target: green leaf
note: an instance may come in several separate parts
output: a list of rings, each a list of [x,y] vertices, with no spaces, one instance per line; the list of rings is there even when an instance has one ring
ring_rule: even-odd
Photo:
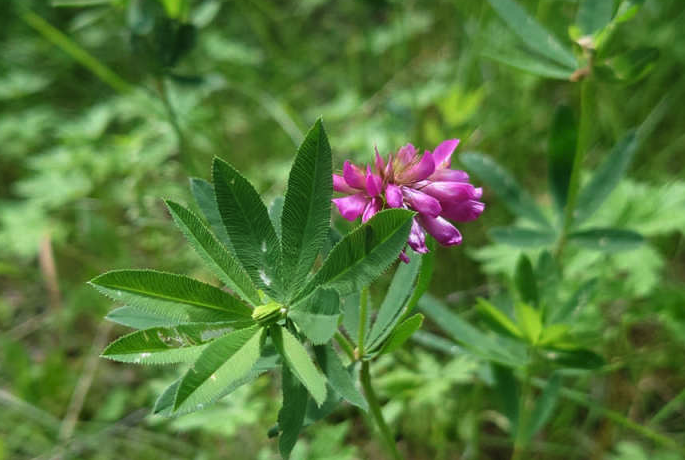
[[[565,324],[558,324],[552,324],[544,327],[538,343],[542,347],[554,347],[561,343],[568,343],[570,326]]]
[[[599,368],[605,365],[605,360],[599,355],[591,350],[583,349],[576,349],[574,350],[556,350],[549,352],[547,356],[550,361],[561,368],[574,369],[580,369],[591,370]]]
[[[357,388],[349,372],[343,365],[338,355],[331,344],[319,346],[314,347],[315,355],[318,363],[327,379],[329,384],[342,398],[365,411],[368,411],[368,405],[366,400]]]
[[[580,286],[566,303],[553,313],[550,319],[550,322],[555,323],[562,323],[568,321],[574,313],[580,310],[591,301],[596,291],[598,280],[595,278],[587,281]]]
[[[342,325],[354,343],[358,343],[359,336],[358,338],[360,315],[360,311],[361,299],[360,292],[354,292],[342,298],[341,297]],[[370,324],[370,319],[368,318],[366,324]],[[369,313],[370,313],[372,309],[368,309]]]
[[[524,338],[532,345],[534,345],[538,343],[542,330],[542,320],[539,312],[529,305],[521,302],[515,304],[515,311],[519,330]]]
[[[512,30],[530,49],[564,66],[574,69],[577,67],[577,62],[571,51],[562,46],[553,35],[546,30],[519,5],[514,0],[488,0],[491,5]]]
[[[111,311],[104,319],[129,327],[137,329],[145,329],[153,327],[169,327],[181,324],[182,320],[168,318],[165,314],[152,313],[129,306],[122,306]]]
[[[259,358],[261,337],[263,333],[258,325],[233,332],[210,343],[190,369],[186,372],[179,386],[174,403],[174,411],[184,411],[190,408],[200,408],[205,404],[213,402],[219,398],[226,387],[248,375]]]
[[[391,353],[402,346],[412,335],[416,331],[420,328],[425,317],[421,314],[416,314],[405,320],[395,328],[394,328],[382,347],[379,354]]]
[[[422,262],[422,255],[409,250],[406,255],[411,259],[408,264],[400,262],[373,324],[367,338],[368,349],[371,350],[388,336],[393,328],[400,320],[403,314],[405,304],[412,293]]]
[[[214,188],[212,184],[200,178],[190,178],[190,184],[191,192],[199,209],[216,237],[230,252],[233,252],[233,247],[221,217],[216,200]]]
[[[525,436],[526,441],[530,441],[535,434],[546,424],[552,414],[557,402],[559,395],[559,391],[561,387],[561,375],[555,372],[548,381],[541,394],[536,399],[535,405],[529,420],[529,423],[526,429]]]
[[[606,80],[614,82],[621,82],[627,84],[635,83],[648,75],[653,70],[660,55],[659,49],[651,47],[644,47],[622,53],[608,58],[600,63],[596,68],[598,75]]]
[[[538,223],[546,227],[550,227],[549,222],[538,207],[531,196],[523,189],[509,173],[490,158],[479,153],[473,152],[468,152],[460,155],[460,159],[464,164],[469,172],[472,173],[492,189],[493,192],[502,200],[504,205],[512,212],[517,215]]]
[[[584,35],[591,35],[605,27],[611,21],[613,13],[614,0],[582,0],[579,6],[576,19],[576,23]]]
[[[405,245],[410,231],[413,212],[402,209],[390,209],[379,212],[366,223],[346,235],[330,252],[322,267],[304,289],[305,294],[310,292],[317,286],[336,289],[342,297],[356,291],[360,291],[388,268],[390,264],[396,260],[400,252]]]
[[[311,269],[317,256],[329,234],[332,191],[332,162],[330,146],[320,118],[310,130],[299,149],[290,173],[282,214],[282,244],[284,276],[288,278],[288,288],[290,293],[296,292],[305,280]]]
[[[101,275],[89,281],[96,289],[114,300],[126,303],[145,312],[158,315],[181,322],[224,322],[231,321],[242,322],[251,317],[251,309],[229,294],[215,287],[184,276],[150,270],[114,270]]]
[[[278,414],[278,425],[281,432],[279,439],[279,450],[283,459],[288,459],[292,450],[296,443],[303,426],[307,409],[308,394],[306,389],[291,372],[288,366],[283,366],[282,371],[282,382],[283,404]]]
[[[249,182],[231,166],[219,158],[215,158],[213,165],[214,183],[219,210],[236,255],[255,285],[274,298],[282,300],[282,292],[280,268],[281,264],[281,254],[280,243],[269,218],[267,210],[258,194]]]
[[[557,236],[553,230],[541,230],[510,226],[508,227],[494,227],[489,230],[488,234],[495,242],[521,248],[534,248],[552,245],[556,240]]]
[[[518,383],[513,372],[510,368],[504,366],[493,364],[492,367],[495,384],[496,392],[503,407],[503,413],[509,420],[511,425],[510,436],[515,439],[518,428],[519,414],[519,403],[520,391]]]
[[[260,302],[258,293],[247,275],[238,262],[214,237],[210,232],[194,214],[182,206],[172,201],[166,201],[167,206],[175,222],[193,248],[226,286],[236,292],[240,297],[254,305],[258,305]]]
[[[538,76],[568,81],[573,74],[574,70],[557,64],[544,58],[521,52],[515,49],[488,49],[483,50],[482,55],[488,58],[499,62],[509,66]]]
[[[522,333],[521,331],[508,316],[488,301],[482,298],[478,298],[476,307],[479,312],[487,319],[491,321],[505,332],[516,338],[522,337]]]
[[[300,341],[296,338],[286,329],[279,326],[273,326],[270,330],[274,344],[281,354],[286,363],[301,382],[302,382],[319,406],[326,400],[326,379],[314,365],[305,348]]]
[[[568,240],[588,249],[599,250],[599,251],[612,252],[631,250],[638,248],[644,243],[644,237],[638,233],[633,231],[613,228],[593,228],[587,230],[570,233],[568,236]]]
[[[422,295],[428,290],[433,274],[435,265],[436,243],[435,239],[428,236],[426,242],[429,252],[421,256],[421,265],[416,285],[410,299],[409,299],[402,318],[406,319],[417,304]]]
[[[165,413],[165,415],[170,413],[170,411],[173,406],[174,400],[182,379],[182,377],[177,380],[173,382],[170,386],[165,389],[155,402],[152,412],[154,414],[160,414]]]
[[[537,282],[530,259],[525,254],[521,254],[518,261],[515,274],[515,283],[521,298],[525,302],[535,305],[537,305],[539,300]]]
[[[281,238],[281,223],[284,204],[284,198],[281,196],[277,196],[272,202],[268,209],[270,219],[279,238]]]
[[[578,133],[575,118],[571,109],[567,106],[561,105],[556,110],[552,124],[548,147],[549,163],[549,183],[551,192],[558,210],[562,212],[566,205],[569,186],[576,149],[576,142]]]
[[[156,327],[137,331],[119,338],[106,347],[101,356],[112,360],[140,364],[167,364],[193,362],[207,346],[203,337],[203,332],[220,327],[220,323],[206,323],[202,324],[181,325],[172,328]]]
[[[336,290],[330,289],[325,289],[321,288],[315,290],[312,294],[296,304],[289,310],[288,316],[292,318],[308,339],[315,344],[321,344],[330,340],[336,331],[338,326],[338,321],[340,314],[339,297]]]
[[[575,215],[575,224],[577,225],[592,215],[600,206],[618,184],[625,174],[639,144],[634,131],[631,131],[620,141],[615,146],[593,175],[588,184],[584,186],[579,195],[577,209]]]

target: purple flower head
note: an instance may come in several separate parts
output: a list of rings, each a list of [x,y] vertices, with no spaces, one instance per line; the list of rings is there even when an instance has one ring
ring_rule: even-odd
[[[478,218],[486,206],[480,200],[483,190],[470,184],[468,174],[463,171],[450,169],[452,154],[460,142],[457,138],[441,142],[432,152],[427,151],[421,156],[412,144],[403,145],[395,154],[389,154],[385,160],[376,149],[374,163],[363,168],[346,161],[341,175],[333,174],[333,186],[335,191],[347,195],[333,200],[342,216],[351,221],[361,217],[364,223],[383,208],[404,208],[418,212],[413,220],[408,243],[413,250],[420,253],[428,252],[425,240],[426,231],[444,246],[461,244],[462,235],[447,219],[464,223]],[[404,261],[409,261],[403,250],[399,257]]]

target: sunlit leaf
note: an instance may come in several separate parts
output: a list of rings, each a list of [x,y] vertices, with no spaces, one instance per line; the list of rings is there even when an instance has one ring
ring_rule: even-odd
[[[514,305],[518,328],[523,336],[530,344],[535,345],[539,340],[542,330],[542,321],[540,313],[536,309],[525,303],[520,302]]]
[[[477,309],[484,317],[492,322],[507,333],[516,338],[520,338],[522,334],[521,330],[517,326],[508,316],[494,305],[483,298],[477,298]]]

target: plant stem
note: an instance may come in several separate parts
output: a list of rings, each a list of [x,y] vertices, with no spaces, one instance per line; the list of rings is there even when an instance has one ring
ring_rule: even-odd
[[[391,456],[395,460],[403,460],[398,450],[393,436],[388,426],[383,417],[380,405],[377,397],[372,387],[371,382],[369,366],[369,361],[363,361],[361,369],[361,384],[372,416],[379,430],[381,437],[386,445]]]
[[[526,369],[521,390],[521,394],[519,402],[518,418],[516,427],[516,431],[514,443],[514,447],[511,459],[514,460],[518,460],[523,458],[528,444],[528,430],[529,416],[528,403],[532,389],[530,371]]]
[[[159,76],[156,80],[157,89],[166,111],[171,125],[176,135],[179,153],[181,161],[189,175],[193,176],[197,176],[197,171],[191,155],[187,148],[185,137],[182,130],[175,110],[170,100],[166,82],[163,76]]]
[[[592,83],[588,75],[580,84],[580,96],[581,100],[580,111],[580,120],[576,148],[569,185],[567,200],[565,208],[562,230],[555,252],[556,258],[560,257],[566,244],[568,234],[573,224],[580,186],[580,178],[582,166],[588,147],[588,143],[590,130],[590,126],[592,119],[591,112],[593,91],[592,93]]]
[[[342,349],[350,359],[351,361],[355,362],[354,348],[350,341],[339,331],[334,334],[335,339]]]

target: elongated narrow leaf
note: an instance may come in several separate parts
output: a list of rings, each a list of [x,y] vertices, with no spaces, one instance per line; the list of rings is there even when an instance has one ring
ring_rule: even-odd
[[[187,322],[235,321],[242,322],[251,317],[251,309],[229,294],[215,287],[184,276],[150,270],[118,270],[105,273],[91,280],[90,284],[102,293],[117,301],[124,302],[143,311],[164,316],[172,320]]]
[[[278,425],[281,432],[279,439],[279,450],[283,459],[288,459],[292,450],[296,443],[303,426],[307,409],[308,394],[307,390],[293,374],[287,365],[282,368],[282,382],[283,404],[278,414]]]
[[[515,283],[520,296],[523,301],[535,305],[538,303],[538,291],[537,282],[530,259],[523,253],[519,258],[516,269],[515,276]]]
[[[174,400],[182,379],[182,376],[165,389],[162,393],[157,399],[153,408],[153,414],[161,414],[165,412],[170,414],[170,411],[173,406]]]
[[[548,359],[556,365],[562,368],[573,369],[581,369],[590,370],[600,368],[606,364],[605,360],[599,355],[591,350],[585,349],[576,349],[572,350],[556,350],[552,351],[547,355]]]
[[[535,229],[523,228],[511,226],[512,227],[495,227],[491,228],[488,234],[495,242],[521,248],[534,248],[552,245],[556,240],[557,236],[553,230],[541,229],[542,230]]]
[[[551,192],[558,210],[562,213],[566,205],[569,186],[576,151],[577,129],[575,118],[571,109],[567,106],[561,105],[556,110],[553,121],[548,145],[549,171],[549,183]]]
[[[488,157],[476,152],[469,152],[460,155],[460,159],[466,166],[468,171],[474,174],[489,187],[501,199],[503,203],[510,211],[519,216],[523,217],[547,227],[550,226],[549,222],[538,207],[531,196],[521,187],[511,175],[494,161]]]
[[[593,228],[582,231],[574,232],[568,235],[568,240],[586,248],[591,249],[608,252],[615,252],[636,249],[644,243],[644,237],[638,233],[633,231],[613,228]]]
[[[383,345],[379,354],[391,353],[401,347],[412,335],[416,331],[420,328],[425,317],[421,314],[416,314],[407,319],[396,327],[392,331],[388,338]]]
[[[616,145],[600,166],[595,172],[589,182],[581,191],[578,200],[575,220],[576,226],[592,215],[601,205],[613,190],[625,174],[632,159],[637,149],[639,143],[633,130],[621,140]]]
[[[423,294],[427,292],[433,275],[435,265],[436,243],[435,239],[431,237],[428,237],[426,242],[429,249],[429,253],[421,255],[421,265],[415,288],[408,302],[402,318],[402,320],[406,319],[411,313],[418,303],[419,300]]]
[[[203,406],[218,399],[226,387],[248,375],[260,356],[261,330],[257,325],[249,328],[236,331],[229,334],[210,343],[190,369],[185,374],[179,386],[174,403],[174,411],[182,411]]]
[[[525,439],[530,441],[535,434],[546,424],[552,414],[557,402],[559,395],[559,391],[561,387],[561,375],[558,373],[554,373],[547,383],[540,396],[536,398],[535,406],[531,415],[530,420],[525,433]]]
[[[328,236],[330,223],[330,215],[332,192],[332,161],[330,147],[321,120],[318,120],[310,130],[300,147],[290,172],[282,216],[282,245],[284,276],[288,276],[288,288],[291,293],[296,292],[303,283],[310,271],[319,252]]]
[[[401,209],[390,209],[379,212],[365,224],[348,234],[332,249],[322,267],[303,292],[309,292],[319,285],[337,290],[341,296],[345,296],[353,292],[361,290],[387,269],[390,264],[395,260],[406,243],[414,213]]]
[[[233,247],[221,217],[216,200],[214,188],[212,184],[200,178],[190,178],[190,184],[191,192],[199,209],[216,237],[230,252],[233,252]]]
[[[358,343],[358,336],[360,321],[360,313],[361,297],[359,291],[348,295],[341,299],[342,323],[345,330],[354,343]],[[366,324],[369,324],[368,320]]]
[[[225,226],[232,243],[236,256],[256,286],[274,298],[283,299],[280,275],[281,255],[280,243],[269,218],[267,210],[258,194],[249,182],[227,163],[215,157],[213,168],[213,176],[218,206]]]
[[[348,370],[343,365],[338,355],[331,344],[314,347],[315,353],[317,361],[333,390],[350,403],[359,407],[365,411],[368,411],[368,405],[366,400],[356,387],[353,379]]]
[[[299,340],[292,335],[288,330],[279,326],[273,326],[270,330],[274,344],[282,356],[286,363],[297,377],[307,389],[319,406],[326,400],[326,379],[314,365],[306,349]]]
[[[310,295],[292,307],[287,315],[294,320],[298,326],[311,342],[315,344],[321,344],[330,340],[336,331],[338,326],[338,319],[340,315],[340,302],[338,294],[334,289],[325,289],[321,288],[316,290]]]
[[[636,82],[647,76],[654,68],[660,55],[659,49],[651,47],[644,47],[625,52],[606,59],[596,68],[598,76],[612,82],[621,82],[627,84],[631,84]]]
[[[502,404],[504,415],[509,419],[511,426],[510,435],[514,439],[518,430],[519,412],[519,403],[520,391],[518,383],[513,372],[510,368],[493,363],[492,367],[495,384],[496,392]]]
[[[397,269],[368,336],[368,348],[371,349],[385,339],[392,329],[399,321],[402,316],[405,304],[412,293],[421,266],[422,258],[420,254],[409,251],[407,255],[411,258],[409,264],[399,263]]]
[[[272,202],[268,209],[270,219],[279,238],[281,238],[282,229],[281,228],[281,223],[284,204],[284,198],[281,196],[277,196]]]
[[[489,320],[503,331],[516,338],[520,338],[522,334],[521,330],[517,326],[507,315],[491,303],[482,298],[477,298],[477,310],[483,315],[485,319]]]
[[[169,210],[176,223],[193,248],[218,277],[231,289],[244,299],[254,305],[260,304],[259,296],[252,282],[239,263],[214,237],[210,232],[194,214],[182,206],[171,201],[166,201]]]
[[[101,356],[117,361],[144,364],[167,364],[193,362],[207,346],[203,337],[203,332],[209,329],[216,329],[221,323],[198,323],[178,326],[172,328],[156,327],[135,332],[121,337],[112,343],[103,351]]]
[[[570,68],[560,65],[545,58],[529,54],[526,54],[514,49],[501,50],[489,49],[485,49],[482,53],[483,56],[509,66],[538,76],[568,81],[573,74],[574,70]]]
[[[562,323],[569,320],[573,314],[577,312],[585,306],[590,301],[591,301],[596,291],[598,280],[594,278],[582,284],[575,292],[570,299],[557,310],[554,310],[549,321],[553,323]]]
[[[129,306],[122,306],[111,311],[104,319],[129,327],[136,329],[145,329],[153,327],[169,327],[178,325],[183,323],[183,320],[169,318],[164,314],[152,313]]]
[[[518,329],[523,337],[531,344],[534,345],[538,343],[542,330],[542,321],[540,313],[528,304],[520,302],[515,305],[515,310]]]
[[[562,46],[553,35],[546,30],[517,3],[512,0],[488,0],[497,13],[530,49],[573,70],[577,67],[577,62],[571,51]]]
[[[613,14],[614,0],[582,0],[579,6],[576,19],[576,23],[584,35],[591,35],[605,27],[611,20]]]

